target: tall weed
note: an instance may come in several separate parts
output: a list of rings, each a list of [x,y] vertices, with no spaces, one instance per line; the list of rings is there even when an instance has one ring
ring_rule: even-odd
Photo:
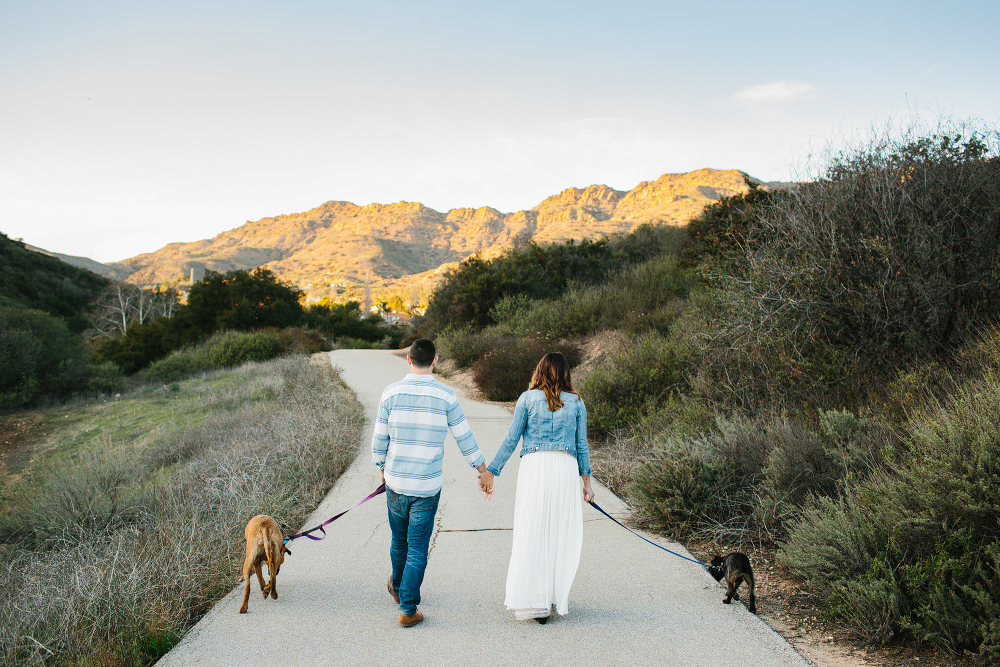
[[[364,420],[357,405],[328,369],[311,368],[306,359],[288,357],[228,372],[237,376],[220,395],[206,397],[205,408],[216,415],[196,428],[166,433],[144,448],[111,442],[112,451],[78,461],[68,460],[41,471],[9,495],[13,503],[5,507],[0,586],[11,594],[0,600],[0,664],[83,663],[146,664],[163,653],[214,602],[238,581],[245,522],[258,513],[271,514],[286,531],[299,526],[354,457]],[[164,566],[183,562],[184,568]]]

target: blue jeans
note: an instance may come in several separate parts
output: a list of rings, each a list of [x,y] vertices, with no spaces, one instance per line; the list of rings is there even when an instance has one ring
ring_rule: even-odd
[[[399,610],[402,615],[414,615],[420,600],[420,590],[428,558],[428,547],[433,530],[434,520],[441,492],[431,497],[417,497],[398,494],[387,488],[386,492],[389,522],[392,534],[390,553],[393,586],[400,598]]]

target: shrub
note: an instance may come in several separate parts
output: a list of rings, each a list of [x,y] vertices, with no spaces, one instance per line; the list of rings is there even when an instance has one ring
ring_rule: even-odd
[[[146,376],[151,379],[166,382],[171,382],[191,375],[203,369],[197,354],[185,351],[178,351],[166,358],[153,363],[148,370]]]
[[[200,366],[205,369],[218,369],[234,366],[253,361],[258,362],[269,360],[280,354],[282,350],[281,343],[273,336],[261,333],[250,334],[231,331],[214,335],[198,350],[197,359]]]
[[[605,433],[625,427],[644,416],[654,413],[668,402],[670,397],[686,387],[689,362],[677,354],[664,337],[654,332],[627,338],[620,349],[604,364],[590,373],[580,385],[580,391],[587,405],[590,425],[596,433]]]
[[[387,329],[382,324],[384,319],[378,314],[364,314],[361,309],[361,304],[355,300],[340,304],[324,302],[310,306],[306,316],[308,327],[318,329],[329,339],[360,340],[375,343],[383,339],[388,330],[397,336],[397,328]],[[403,334],[399,331],[398,336],[402,338]]]
[[[928,360],[956,347],[963,334],[1000,315],[1000,302],[995,298],[1000,270],[1000,135],[995,131],[943,122],[923,135],[918,129],[888,131],[829,157],[820,174],[753,214],[740,255],[732,258],[744,280],[728,282],[725,316],[718,321],[718,339],[748,356],[770,347],[794,360],[841,372],[855,362],[865,369],[894,371],[900,366]],[[799,381],[826,381],[815,372],[804,372]]]
[[[627,267],[602,284],[572,287],[561,296],[550,300],[532,301],[525,298],[509,297],[499,302],[492,312],[502,328],[519,335],[543,335],[553,338],[585,336],[600,330],[615,329],[637,332],[653,329],[665,334],[677,316],[690,287],[691,277],[689,272],[679,269],[675,256],[665,256],[635,266]]]
[[[820,499],[791,524],[789,535],[779,554],[781,560],[835,602],[838,613],[861,633],[877,643],[903,631],[952,651],[972,650],[985,657],[1000,655],[1000,643],[995,622],[1000,604],[1000,586],[996,577],[1000,567],[1000,435],[1000,380],[989,377],[957,393],[949,405],[932,415],[911,422],[903,465],[876,470],[872,477],[846,489],[841,500]]]
[[[677,249],[686,239],[686,232],[667,226],[642,225],[631,233],[592,241],[570,241],[542,246],[533,242],[512,249],[503,255],[488,260],[477,254],[465,260],[454,269],[448,272],[431,297],[425,321],[428,331],[441,331],[449,327],[473,326],[481,328],[494,324],[489,315],[497,303],[505,297],[525,295],[534,299],[544,299],[558,296],[572,284],[593,284],[604,281],[610,274],[629,264],[640,263],[665,252]]]
[[[476,330],[471,327],[463,328],[449,328],[437,337],[436,341],[441,359],[450,359],[460,368],[472,366],[504,339],[493,330]]]
[[[738,493],[739,481],[731,464],[698,447],[705,442],[668,442],[653,452],[649,460],[638,468],[632,488],[631,498],[642,514],[644,523],[657,530],[664,531],[675,537],[683,537],[706,523],[724,522],[734,508],[734,498]]]
[[[330,344],[319,330],[294,327],[289,327],[282,329],[266,329],[260,332],[276,339],[285,353],[309,355],[330,350]]]
[[[884,442],[885,432],[858,426],[850,448],[831,449],[820,435],[803,424],[779,416],[749,420],[716,418],[714,426],[694,435],[680,435],[691,428],[685,424],[657,431],[644,426],[636,432],[638,439],[646,441],[648,457],[636,470],[629,496],[645,524],[677,535],[695,534],[713,539],[773,541],[784,536],[787,524],[816,498],[838,497],[841,485],[856,475],[864,475],[872,471],[871,458],[859,454]],[[683,418],[683,411],[668,408],[665,413]]]
[[[114,364],[110,362],[107,362],[89,367],[90,369],[87,380],[88,391],[105,394],[117,393],[125,391],[127,387],[127,381],[125,376],[119,368]]]
[[[522,392],[527,390],[534,370],[543,356],[550,352],[561,352],[567,359],[571,368],[577,365],[581,358],[580,348],[576,345],[565,341],[557,342],[544,339],[528,338],[507,338],[496,343],[473,367],[473,378],[477,386],[484,394],[488,400],[499,401],[509,401],[516,400]]]

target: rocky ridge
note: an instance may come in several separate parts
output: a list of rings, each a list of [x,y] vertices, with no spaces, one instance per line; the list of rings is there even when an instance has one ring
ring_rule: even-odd
[[[205,240],[187,243],[172,243],[152,253],[142,254],[116,264],[130,268],[129,282],[146,285],[187,281],[192,271],[245,269],[263,266],[306,291],[308,299],[359,297],[367,275],[375,294],[426,295],[448,267],[476,253],[495,254],[524,238],[544,243],[597,238],[617,232],[627,232],[646,222],[683,225],[711,202],[746,190],[743,171],[704,169],[682,174],[666,174],[654,181],[644,181],[627,192],[600,185],[567,189],[546,199],[531,209],[505,214],[491,207],[451,209],[446,214],[413,202],[360,206],[344,201],[330,201],[306,212],[259,219]]]

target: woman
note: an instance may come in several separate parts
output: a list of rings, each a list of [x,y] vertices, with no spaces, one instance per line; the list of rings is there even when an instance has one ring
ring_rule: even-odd
[[[552,605],[561,616],[568,613],[568,595],[579,563],[582,543],[581,477],[583,499],[588,502],[594,498],[590,480],[591,471],[586,431],[587,412],[579,395],[572,387],[568,363],[562,353],[554,352],[545,355],[537,365],[527,391],[519,397],[510,429],[488,470],[497,477],[519,441],[523,440],[516,493],[512,551],[507,580],[505,606],[515,611],[517,620],[535,619],[541,623],[547,622]]]

